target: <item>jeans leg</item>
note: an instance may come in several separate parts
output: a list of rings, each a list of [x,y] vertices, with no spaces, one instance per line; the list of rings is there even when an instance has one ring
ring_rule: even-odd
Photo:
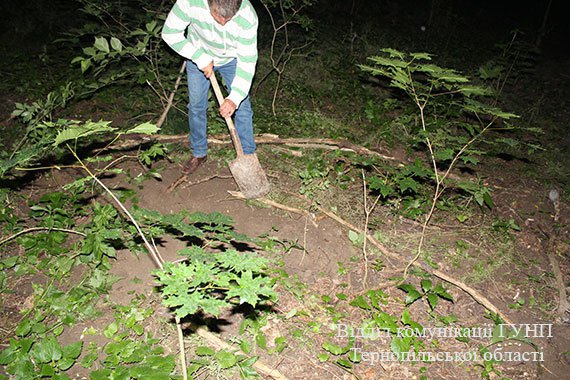
[[[249,95],[239,104],[235,114],[235,126],[245,154],[253,154],[256,150],[256,145],[254,140],[253,125],[253,113],[250,101]],[[216,71],[219,71],[222,76],[225,85],[228,91],[235,76],[236,68],[236,60],[234,58],[230,63],[215,68]]]
[[[193,62],[188,60],[186,68],[188,81],[188,87],[189,101],[188,105],[189,117],[190,143],[194,157],[202,157],[207,155],[207,116],[209,81]]]

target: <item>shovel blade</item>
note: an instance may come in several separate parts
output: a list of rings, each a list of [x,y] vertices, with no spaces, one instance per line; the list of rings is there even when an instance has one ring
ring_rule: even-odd
[[[270,186],[265,173],[256,155],[257,154],[246,154],[230,162],[229,167],[233,177],[244,197],[251,199],[259,198],[264,196],[270,192]]]

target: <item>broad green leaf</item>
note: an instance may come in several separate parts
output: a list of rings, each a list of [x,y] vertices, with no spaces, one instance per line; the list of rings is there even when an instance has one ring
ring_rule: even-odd
[[[294,308],[288,312],[285,316],[285,319],[290,319],[296,315],[297,313],[297,308]]]
[[[371,308],[370,306],[362,295],[361,295],[357,297],[350,302],[349,305],[353,306],[358,307],[365,310],[370,310]]]
[[[87,47],[83,49],[82,50],[85,55],[92,56],[92,57],[98,54],[95,48],[91,47]]]
[[[205,346],[198,346],[195,351],[196,355],[201,356],[211,356],[215,354],[215,350]]]
[[[80,61],[81,69],[82,73],[84,73],[91,67],[92,63],[93,62],[89,59],[85,59]]]
[[[127,131],[126,133],[146,134],[149,135],[156,133],[160,129],[154,124],[149,122],[145,122]]]
[[[111,41],[111,46],[115,51],[120,52],[122,51],[123,46],[120,40],[115,37],[112,37],[110,41]]]
[[[231,368],[232,367],[237,363],[237,359],[235,355],[232,353],[227,351],[221,350],[223,351],[218,351],[214,356],[219,366],[223,369]]]
[[[489,193],[487,192],[486,191],[483,195],[483,199],[485,203],[490,209],[494,208],[494,203]]]
[[[483,79],[485,80],[490,79],[496,79],[500,77],[504,70],[504,66],[497,64],[493,62],[489,62],[479,68],[479,76]]]
[[[418,52],[420,53],[410,53],[410,56],[415,59],[420,60],[431,60],[431,57],[432,55],[428,53]]]
[[[440,283],[438,283],[432,292],[443,298],[447,300],[453,302],[453,297],[444,289],[442,284]]]
[[[247,303],[255,307],[260,300],[260,297],[265,297],[271,299],[275,299],[276,295],[271,286],[271,280],[263,276],[253,277],[252,272],[248,270],[242,273],[241,277],[236,278],[237,285],[232,285],[227,295],[228,298],[239,297],[239,304]]]
[[[49,377],[51,378],[54,374],[55,376],[55,371],[53,367],[52,366],[47,364],[43,364],[41,367],[40,374],[41,377]]]
[[[71,140],[74,140],[96,134],[111,132],[116,129],[110,126],[111,121],[102,121],[96,122],[88,121],[83,124],[77,124],[70,126],[64,130],[60,131],[56,137],[53,145],[56,146],[60,145],[64,142]]]
[[[265,350],[267,347],[267,340],[264,334],[260,331],[256,334],[255,339],[255,341],[257,345],[261,348]]]
[[[252,272],[259,273],[266,268],[268,264],[267,259],[254,253],[241,253],[236,250],[229,250],[220,255],[216,255],[216,259],[222,267],[233,270],[237,272],[243,272],[250,269]]]
[[[281,353],[285,348],[286,346],[287,338],[283,336],[279,336],[274,339],[274,342],[276,347],[275,349],[277,353]]]
[[[17,355],[16,351],[11,347],[8,347],[0,352],[0,365],[7,365],[11,363],[16,359]]]
[[[406,177],[399,180],[398,181],[398,185],[400,189],[400,192],[403,193],[407,190],[409,189],[415,192],[417,191],[418,183],[417,181],[410,177]]]
[[[434,294],[435,293],[431,293],[427,295],[427,299],[430,306],[433,311],[437,306],[439,298],[438,295]]]
[[[448,149],[445,149],[435,152],[435,158],[438,160],[444,161],[451,160],[454,156],[454,150],[450,148],[446,148]]]
[[[118,331],[118,325],[116,321],[114,321],[108,325],[104,330],[103,332],[104,336],[108,338],[109,339],[113,337]]]
[[[72,343],[63,347],[62,349],[62,353],[64,358],[73,359],[77,359],[80,355],[82,351],[83,343],[82,341],[77,341],[79,342]]]
[[[478,96],[491,96],[494,92],[490,89],[477,86],[461,86],[459,89],[464,95],[469,96],[475,95]]]
[[[479,159],[473,156],[465,155],[466,156],[462,156],[461,159],[465,164],[471,164],[476,165],[479,163]]]
[[[57,364],[58,369],[63,370],[61,371],[66,371],[74,365],[76,361],[76,359],[68,358],[63,357]]]
[[[406,307],[403,311],[402,313],[401,320],[404,325],[409,325],[411,321],[411,318],[409,308]]]
[[[24,337],[25,336],[31,331],[33,323],[29,318],[25,318],[17,327],[15,331],[16,335],[20,337]]]
[[[238,365],[240,369],[240,371],[243,376],[243,378],[257,378],[259,375],[255,369],[254,370],[253,366],[258,359],[258,357],[251,357],[251,358],[238,362]]]
[[[240,348],[244,353],[249,354],[251,351],[252,347],[250,342],[246,340],[241,340],[240,344]]]
[[[390,344],[390,347],[393,353],[400,357],[402,353],[405,353],[409,351],[411,346],[408,340],[398,337],[393,337]]]
[[[346,368],[352,368],[352,364],[349,360],[342,358],[340,359],[339,359],[335,362],[340,366]]]
[[[328,341],[326,341],[322,344],[322,348],[328,352],[334,355],[341,355],[346,353],[350,350],[350,346],[344,347],[342,347],[334,344]]]
[[[406,292],[407,294],[405,301],[406,306],[411,304],[422,297],[422,294],[418,291],[416,289],[413,285],[409,284],[403,284],[399,286],[398,287],[398,288]]]
[[[351,350],[348,355],[349,360],[353,363],[358,363],[362,361],[362,355],[355,350]]]
[[[146,29],[149,33],[152,33],[155,28],[156,28],[157,24],[158,23],[154,20],[145,25]]]
[[[35,343],[32,347],[30,353],[33,358],[35,358],[38,363],[47,363],[60,360],[62,356],[62,351],[60,346],[58,342],[54,336],[50,336]]]
[[[101,37],[96,37],[95,40],[95,42],[93,46],[97,49],[102,51],[106,53],[108,53],[110,52],[109,45],[108,41],[105,38]]]
[[[383,48],[379,50],[386,53],[391,57],[394,58],[404,59],[405,57],[404,53],[401,52],[392,48]]]
[[[426,293],[430,290],[432,289],[432,282],[429,280],[425,279],[421,281],[421,286],[424,293]]]
[[[358,242],[359,238],[359,234],[354,231],[350,230],[348,234],[349,240],[354,244],[356,244]]]

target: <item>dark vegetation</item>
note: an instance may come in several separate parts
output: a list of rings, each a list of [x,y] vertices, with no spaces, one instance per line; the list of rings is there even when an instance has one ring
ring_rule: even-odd
[[[568,369],[568,209],[570,170],[568,138],[570,61],[562,2],[554,0],[543,25],[548,2],[410,1],[252,0],[260,17],[258,70],[252,93],[257,134],[279,135],[279,143],[259,144],[259,155],[275,186],[269,199],[246,202],[257,210],[279,203],[303,215],[304,236],[283,237],[276,224],[260,236],[247,236],[248,226],[237,226],[231,214],[181,211],[163,213],[140,206],[139,198],[149,184],[161,183],[189,155],[185,139],[163,144],[161,136],[187,134],[185,81],[176,87],[181,60],[160,41],[160,29],[172,1],[4,1],[0,9],[0,110],[2,145],[0,168],[0,290],[1,294],[0,378],[177,379],[186,374],[200,379],[272,376],[259,363],[285,363],[276,369],[291,377],[376,379],[383,378],[560,378]],[[110,272],[122,254],[154,262],[155,292],[134,291],[118,300],[112,297],[117,278]],[[344,257],[332,257],[332,270],[307,248],[307,227],[328,217],[340,222],[337,246],[348,240],[353,247]],[[448,363],[425,360],[371,363],[366,353],[379,351],[400,355],[409,352],[472,352],[479,359]],[[463,330],[488,326],[493,336],[428,339],[397,334],[401,329],[452,328]],[[518,334],[503,322],[555,324],[553,337],[545,339]],[[338,336],[338,324],[386,331],[384,341]],[[491,354],[512,346],[523,352],[545,353],[543,362],[500,360]],[[235,327],[224,339],[231,344],[212,346],[214,335],[203,328],[227,321]],[[233,156],[231,145],[213,145],[209,156],[221,167]],[[226,132],[211,98],[209,129],[217,138]],[[158,248],[167,241],[183,247],[165,259]],[[156,203],[169,203],[168,194],[161,192]],[[318,274],[304,281],[305,269]],[[158,119],[169,108],[165,123]]]

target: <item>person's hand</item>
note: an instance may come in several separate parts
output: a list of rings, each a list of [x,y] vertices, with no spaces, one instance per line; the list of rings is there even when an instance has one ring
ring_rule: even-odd
[[[208,78],[208,79],[213,75],[214,71],[214,64],[212,60],[206,67],[205,67],[200,70],[203,71],[203,72],[206,78]]]
[[[237,107],[235,103],[229,99],[225,99],[223,104],[220,106],[219,111],[222,117],[226,118],[231,117],[234,113]]]

